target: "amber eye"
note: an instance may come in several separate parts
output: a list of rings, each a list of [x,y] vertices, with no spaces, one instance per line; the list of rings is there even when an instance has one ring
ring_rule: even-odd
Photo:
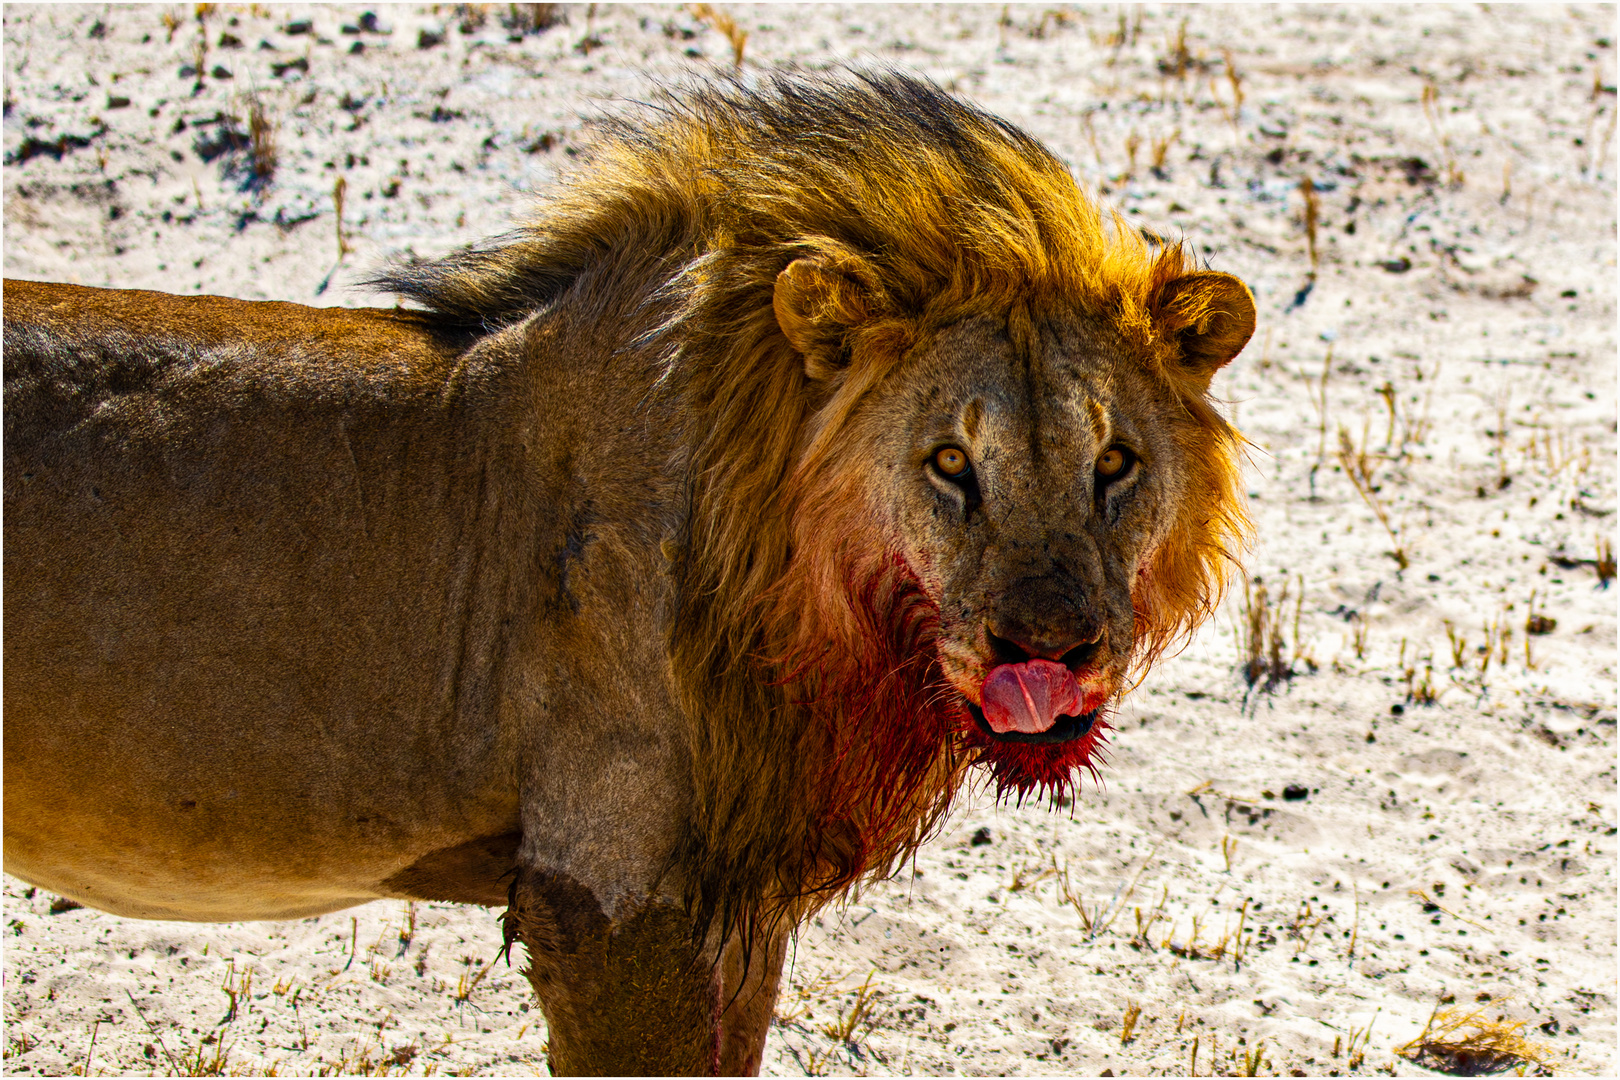
[[[1112,479],[1121,475],[1127,467],[1130,460],[1129,453],[1125,448],[1118,446],[1111,446],[1098,458],[1095,466],[1097,474],[1104,479]]]
[[[934,461],[935,465],[945,476],[955,478],[963,475],[969,470],[969,460],[964,451],[954,447],[947,447],[940,450],[935,454]]]

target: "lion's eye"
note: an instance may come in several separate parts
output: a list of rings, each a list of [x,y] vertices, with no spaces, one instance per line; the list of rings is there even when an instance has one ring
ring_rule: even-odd
[[[963,450],[955,447],[945,447],[936,452],[934,459],[934,463],[941,473],[950,478],[959,478],[966,474],[970,467],[969,459]]]
[[[1097,460],[1095,468],[1098,476],[1105,481],[1119,478],[1127,471],[1133,458],[1129,450],[1117,444],[1106,449]]]

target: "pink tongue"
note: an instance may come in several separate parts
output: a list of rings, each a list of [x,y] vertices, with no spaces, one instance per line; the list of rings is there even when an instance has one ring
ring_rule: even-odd
[[[1036,659],[1024,663],[1002,665],[992,670],[982,687],[982,710],[991,729],[998,734],[1017,732],[1034,734],[1050,730],[1059,715],[1076,715],[1082,696],[1081,686],[1065,665],[1043,659]]]

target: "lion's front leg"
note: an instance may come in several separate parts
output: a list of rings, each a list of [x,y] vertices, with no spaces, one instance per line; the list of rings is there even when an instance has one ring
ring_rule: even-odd
[[[774,1014],[790,928],[785,923],[756,933],[749,939],[737,933],[727,942],[721,965],[723,1006],[720,1024],[719,1075],[757,1075],[761,1069],[765,1040]]]
[[[592,891],[564,873],[526,870],[515,883],[505,918],[508,941],[521,941],[530,955],[528,974],[548,1021],[550,1067],[554,1075],[737,1075],[757,1073],[776,998],[787,933],[761,934],[750,949],[735,935],[715,962],[714,950],[693,942],[693,920],[679,905],[655,898],[606,916]]]

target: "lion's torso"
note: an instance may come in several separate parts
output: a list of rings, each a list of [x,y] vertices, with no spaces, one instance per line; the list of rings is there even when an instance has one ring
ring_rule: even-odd
[[[661,438],[648,436],[649,413],[613,420],[626,380],[595,390],[567,358],[569,327],[543,321],[470,348],[443,340],[410,316],[13,283],[6,284],[6,868],[64,895],[124,914],[209,920],[300,916],[392,894],[501,903],[521,832],[525,792],[531,817],[587,818],[571,805],[635,789],[578,767],[585,760],[610,766],[626,745],[675,757],[672,733],[638,731],[637,717],[668,712],[658,610],[668,607],[658,548],[671,514]],[[570,391],[536,405],[535,380]],[[641,778],[656,803],[659,769]]]
[[[607,911],[654,896],[706,923],[811,908],[896,865],[939,821],[970,764],[986,764],[1001,792],[1065,794],[1093,763],[1110,705],[1132,670],[1209,610],[1242,525],[1232,431],[1206,401],[1209,380],[1253,332],[1253,300],[1237,279],[1199,270],[1180,248],[1155,250],[1084,197],[1063,165],[1031,140],[925,84],[887,76],[701,93],[652,125],[608,141],[587,182],[566,188],[506,244],[396,269],[378,282],[426,307],[421,313],[353,312],[13,283],[6,290],[7,868],[84,902],[138,914],[217,919],[300,914],[388,894],[499,903],[512,868]]]

